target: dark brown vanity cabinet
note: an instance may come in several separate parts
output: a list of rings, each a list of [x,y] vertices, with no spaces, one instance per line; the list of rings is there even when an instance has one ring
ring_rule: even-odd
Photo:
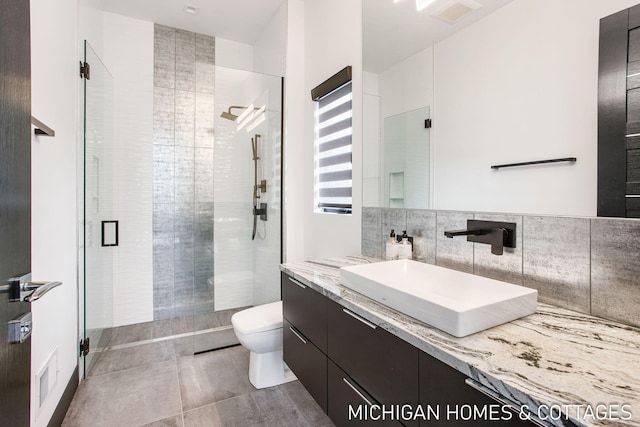
[[[354,312],[327,298],[303,283],[282,274],[284,360],[309,392],[337,426],[416,426],[439,425],[462,426],[520,426],[529,424],[510,411],[505,405],[475,388],[480,386],[467,379],[465,375],[423,352]],[[485,414],[487,421],[477,417],[469,418],[475,409],[475,414]],[[402,407],[409,408],[409,412],[402,412]],[[383,418],[382,409],[388,412]],[[418,417],[418,408],[423,409]]]
[[[283,358],[285,362],[294,373],[324,411],[327,412],[327,358],[326,354],[327,340],[327,298],[300,282],[283,273],[281,277],[281,282],[284,320],[283,325]]]
[[[283,358],[285,362],[316,401],[323,410],[327,413],[327,357],[309,340],[304,336],[289,322],[285,318],[283,325]]]
[[[281,278],[283,309],[284,318],[288,320],[294,327],[312,342],[317,347],[326,354],[327,350],[327,298],[322,295],[301,282],[283,273],[282,272]]]
[[[506,427],[536,425],[531,422],[521,420],[518,414],[511,411],[508,407],[484,394],[469,384],[467,376],[422,351],[419,360],[420,370],[420,405],[425,408],[425,414],[431,414],[429,419],[421,421],[422,426],[432,425],[459,426],[467,427],[502,426]]]
[[[328,357],[347,373],[352,380],[374,400],[373,404],[386,405],[409,405],[414,408],[418,403],[419,386],[418,369],[418,358],[420,351],[411,345],[335,302],[328,300]],[[407,426],[417,426],[418,422],[410,421],[402,421]],[[343,408],[339,408],[340,413],[345,412]]]
[[[337,427],[348,426],[360,426],[401,427],[401,423],[395,420],[383,419],[380,410],[371,410],[374,406],[378,404],[374,398],[361,387],[348,375],[333,362],[329,358],[328,363],[328,415]]]

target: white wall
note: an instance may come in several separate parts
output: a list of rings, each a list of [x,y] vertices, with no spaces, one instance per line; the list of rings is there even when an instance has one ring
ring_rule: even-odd
[[[254,49],[252,45],[216,37],[215,42],[215,65],[249,71],[254,71]]]
[[[303,145],[302,174],[294,175],[294,179],[301,179],[304,190],[304,200],[288,200],[288,203],[303,203],[304,221],[304,259],[313,259],[336,256],[360,254],[362,190],[362,0],[306,0],[304,4],[305,49],[304,58],[305,79],[304,96],[304,138],[297,142]],[[314,151],[313,128],[314,104],[310,96],[310,90],[348,65],[352,65],[353,77],[352,89],[353,97],[352,141],[353,159],[353,214],[349,216],[319,213],[314,213]],[[326,31],[330,22],[331,32]],[[289,34],[289,41],[293,35]],[[289,55],[289,59],[296,60]]]
[[[287,4],[285,0],[280,7],[260,34],[257,39],[254,46],[254,71],[266,74],[280,76],[284,76],[286,67],[287,20]]]
[[[64,283],[32,305],[34,327],[32,337],[32,385],[31,426],[46,426],[76,366],[78,349],[77,334],[78,329],[77,238],[76,170],[78,61],[77,50],[77,0],[31,0],[32,109],[32,114],[56,131],[55,138],[34,137],[32,145],[32,268],[34,280],[58,280]],[[36,398],[35,376],[55,349],[58,353],[58,381],[41,408]]]
[[[119,246],[111,249],[114,255],[113,308],[113,326],[144,322],[153,320],[153,246],[152,223],[153,111],[153,82],[154,30],[153,23],[110,13],[103,14],[104,37],[104,54],[102,58],[113,77],[114,115],[114,203],[115,219],[119,220]]]
[[[284,131],[284,203],[283,222],[284,258],[285,262],[292,262],[305,260],[304,248],[305,192],[307,190],[301,178],[309,167],[304,164],[304,148],[308,141],[305,125],[305,111],[304,106],[306,101],[304,73],[305,67],[305,2],[301,0],[287,0],[287,39],[284,106],[285,110]]]
[[[382,117],[384,118],[424,107],[433,105],[433,48],[429,47],[397,64],[379,75],[380,95],[382,99]]]
[[[434,209],[445,209],[573,215],[596,215],[597,146],[597,91],[599,19],[635,4],[636,0],[595,1],[569,0],[517,0],[489,16],[435,45],[435,107],[434,111],[435,169]],[[578,163],[492,171],[489,166],[495,164],[576,156]]]

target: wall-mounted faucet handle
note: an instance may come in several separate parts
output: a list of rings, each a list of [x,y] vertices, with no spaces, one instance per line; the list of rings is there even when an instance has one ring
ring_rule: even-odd
[[[516,224],[503,222],[474,220],[467,220],[467,230],[453,230],[445,231],[444,235],[449,238],[457,236],[467,236],[467,241],[490,244],[492,254],[499,255],[503,255],[503,247],[516,248],[516,238],[515,236]]]

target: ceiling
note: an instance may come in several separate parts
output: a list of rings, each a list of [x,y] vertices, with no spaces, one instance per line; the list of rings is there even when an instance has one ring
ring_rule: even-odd
[[[260,33],[282,5],[285,0],[102,0],[102,9],[111,12],[190,31],[236,41],[254,45]],[[185,4],[196,8],[198,14],[194,15],[184,12]]]
[[[472,12],[453,25],[430,15],[432,8],[452,0],[439,0],[421,12],[416,11],[416,0],[362,0],[363,6],[363,70],[380,73],[410,56],[443,39],[511,2],[513,0],[474,0],[483,6],[479,9]],[[102,8],[107,11],[169,26],[253,45],[266,25],[274,16],[285,0],[102,0]],[[196,15],[183,12],[186,5],[194,7],[197,11]]]
[[[454,24],[449,23],[430,15],[431,11],[450,0],[438,0],[431,6],[417,13],[415,0],[363,0],[363,70],[379,74],[394,65],[475,22],[511,2],[513,0],[474,0],[483,6],[468,14]]]

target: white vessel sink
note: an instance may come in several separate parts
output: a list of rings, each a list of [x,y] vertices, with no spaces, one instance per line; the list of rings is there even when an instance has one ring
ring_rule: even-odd
[[[340,268],[340,274],[343,285],[372,299],[457,337],[461,337],[532,314],[537,310],[537,290],[410,260],[398,260]]]

